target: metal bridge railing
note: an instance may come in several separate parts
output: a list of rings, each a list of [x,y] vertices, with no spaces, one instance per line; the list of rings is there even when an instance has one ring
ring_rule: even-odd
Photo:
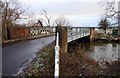
[[[35,36],[43,34],[48,34],[56,32],[55,31],[55,27],[30,27],[30,36]]]
[[[90,28],[76,27],[70,27],[72,28],[68,28],[68,33],[67,31],[68,35],[68,42],[70,42],[79,38],[90,35]]]

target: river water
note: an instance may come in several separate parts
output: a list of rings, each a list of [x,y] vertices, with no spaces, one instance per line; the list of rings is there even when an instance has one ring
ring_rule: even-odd
[[[118,61],[120,58],[120,43],[114,42],[115,43],[112,42],[98,41],[95,42],[85,43],[82,44],[83,50],[85,53],[86,54],[98,62],[100,63],[98,64],[102,67],[105,67],[105,63],[111,63],[113,61]]]

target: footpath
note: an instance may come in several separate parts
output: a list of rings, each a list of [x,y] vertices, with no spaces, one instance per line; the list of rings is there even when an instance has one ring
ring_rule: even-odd
[[[50,34],[45,34],[38,36],[34,36],[23,38],[16,39],[6,40],[1,43],[4,44],[15,42],[19,41],[28,40],[40,38],[50,36],[54,36],[54,33]]]

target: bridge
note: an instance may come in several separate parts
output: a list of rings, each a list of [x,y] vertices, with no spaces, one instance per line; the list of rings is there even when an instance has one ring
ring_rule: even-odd
[[[95,28],[91,27],[56,27],[56,34],[58,31],[59,35],[59,42],[60,50],[66,52],[67,52],[67,48],[68,44],[69,43],[80,38],[86,37],[89,36],[90,37],[90,41],[92,41],[94,38]]]
[[[7,33],[6,37],[7,35],[6,39],[3,38],[3,43],[13,42],[16,41],[25,40],[38,38],[48,36],[53,36],[55,33],[55,27],[47,27],[33,26],[26,27],[14,26],[15,27],[11,26],[7,28]],[[2,36],[4,37],[6,36]]]
[[[55,40],[54,39],[53,36],[57,35],[58,38],[56,38],[57,42],[56,40],[57,45],[54,49],[58,51],[57,54],[55,51],[55,58],[57,58],[57,62],[56,60],[55,65],[59,66],[58,63],[59,59],[58,55],[59,56],[59,48],[60,46],[60,51],[65,52],[67,52],[68,43],[69,43],[76,40],[80,38],[85,38],[89,37],[90,42],[91,41],[94,40],[95,34],[94,36],[95,31],[95,27],[64,27],[60,26],[54,27],[41,27],[37,26],[35,27],[9,27],[8,29],[8,33],[9,39],[7,40],[21,39],[26,38],[26,39],[30,38],[34,38],[35,37],[40,39],[31,40],[17,43],[12,45],[11,43],[12,46],[7,45],[3,47],[3,54],[4,58],[2,59],[6,60],[2,63],[4,63],[4,69],[3,67],[4,72],[9,73],[11,73],[17,70],[18,69],[15,69],[20,67],[24,60],[25,62],[26,58],[31,57],[31,56],[33,53],[38,51],[39,47],[41,47],[41,49],[44,45],[45,46],[51,42]],[[39,37],[48,36],[52,35],[53,35],[52,37],[40,38]],[[18,63],[14,65],[14,64],[17,59],[19,59]],[[54,75],[58,75],[60,73],[58,72]],[[21,56],[25,56],[25,58],[21,58]],[[10,57],[13,57],[15,58],[14,59],[12,58],[10,60]],[[11,71],[8,71],[8,69],[11,69]],[[120,30],[119,28],[119,32],[120,34]],[[14,56],[18,56],[16,57],[14,57]],[[13,66],[13,68],[10,67]],[[16,54],[17,51],[17,55]],[[24,52],[25,51],[27,52]],[[56,69],[55,70],[56,72]]]
[[[68,43],[80,38],[88,36],[90,36],[90,40],[92,40],[94,37],[94,29],[96,28],[90,27],[65,27],[61,26],[53,27],[44,27],[46,26],[42,27],[38,26],[24,27],[19,27],[15,26],[17,27],[8,27],[8,40],[17,39],[17,40],[24,39],[38,38],[39,37],[48,36],[55,35],[55,32],[58,32],[60,36],[60,46],[63,47],[61,46],[66,46],[66,48],[63,48],[64,51],[64,49],[67,50],[67,46]]]
[[[90,38],[88,39],[93,40],[94,38],[94,31],[95,29],[94,28],[86,27],[65,27],[57,26],[56,29],[56,39],[55,54],[55,69],[54,76],[57,77],[59,76],[59,51],[62,52],[67,52],[68,44],[69,43],[75,40],[85,37],[89,36]]]
[[[53,27],[42,27],[38,26],[24,27],[19,27],[15,26],[17,27],[8,27],[8,34],[7,32],[8,36],[8,41],[13,40],[13,41],[16,40],[16,41],[19,40],[29,39],[42,37],[47,36],[55,35],[55,32],[58,32],[60,36],[60,45],[63,49],[63,50],[67,51],[67,45],[68,43],[80,38],[87,37],[85,36],[90,36],[90,40],[92,40],[94,37],[94,29],[96,28],[90,27],[65,27],[61,26]],[[66,47],[63,47],[64,46]]]
[[[4,76],[6,74],[11,75],[9,74],[13,74],[18,71],[16,70],[19,69],[19,66],[22,66],[23,62],[30,58],[31,56],[32,58],[33,53],[37,53],[37,51],[51,42],[54,41],[54,37],[53,37],[58,30],[58,28],[59,28],[61,32],[59,32],[59,35],[66,36],[67,40],[67,43],[71,42],[79,38],[84,37],[90,35],[90,28],[74,27],[55,27],[57,28],[53,27],[41,27],[35,26],[37,27],[9,27],[8,30],[8,34],[9,38],[8,40],[22,39],[24,38],[28,39],[29,38],[44,36],[46,35],[47,36],[53,35],[52,37],[48,37],[42,38],[26,41],[20,42],[16,42],[16,44],[12,44],[4,46],[3,49],[3,61],[4,59],[3,66],[3,72]],[[67,32],[66,35],[62,35],[66,32]],[[60,37],[61,38],[60,41],[64,39],[65,37],[63,39]],[[66,30],[65,32],[62,30]],[[18,56],[16,57],[13,56]],[[14,58],[11,58],[12,57]],[[11,70],[8,70],[9,69]]]
[[[13,40],[17,39],[15,40],[28,39],[37,38],[47,36],[55,35],[55,32],[58,32],[60,36],[60,44],[61,48],[62,46],[66,46],[66,48],[64,47],[65,51],[67,49],[67,45],[68,43],[73,41],[77,39],[89,36],[91,41],[93,38],[94,40],[95,29],[100,29],[97,27],[65,27],[61,26],[53,27],[44,27],[46,26],[42,27],[38,26],[24,27],[19,27],[15,26],[17,27],[8,27],[8,40]],[[114,28],[109,28],[110,32],[111,31],[113,30],[110,30]],[[115,30],[117,27],[114,27]],[[104,32],[103,30],[102,32]]]
[[[57,76],[58,78],[59,74],[59,51],[62,52],[67,52],[68,47],[68,43],[72,42],[73,41],[77,40],[81,38],[83,38],[87,37],[85,38],[90,37],[88,39],[90,40],[88,41],[93,41],[95,38],[95,27],[56,27],[56,39],[55,54],[55,69],[54,76],[56,77]],[[120,30],[118,27],[118,31],[120,35]],[[97,29],[99,28],[97,27],[96,27]],[[109,28],[110,30],[112,29],[110,28]]]
[[[83,37],[91,35],[90,34],[90,28],[76,27],[69,27],[67,33],[67,41],[68,43],[75,40]]]
[[[32,38],[41,36],[45,36],[54,35],[56,30],[58,27],[54,28],[56,27],[41,27],[37,26],[25,27],[20,27],[14,26],[16,27],[8,27],[8,31],[7,36],[8,34],[8,39],[6,40],[19,39],[28,38]],[[63,27],[67,32],[68,33],[67,36],[68,40],[67,38],[68,43],[77,39],[83,37],[90,35],[90,28],[84,27]],[[61,30],[60,28],[59,30]],[[62,30],[61,32],[63,32]]]

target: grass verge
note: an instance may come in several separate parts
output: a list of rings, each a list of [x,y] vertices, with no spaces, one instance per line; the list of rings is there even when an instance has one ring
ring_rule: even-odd
[[[37,57],[35,58],[26,71],[25,74],[26,77],[31,76],[37,76],[41,77],[46,76],[54,76],[53,72],[54,74],[54,43],[56,42],[52,42],[52,43],[42,49],[41,52],[39,52]]]
[[[60,52],[60,71],[59,69],[60,74],[60,78],[69,77],[86,76],[92,76],[90,77],[97,76],[99,77],[104,76],[120,76],[120,61],[116,61],[110,64],[106,64],[107,66],[107,68],[103,69],[99,64],[99,63],[94,60],[84,53],[83,49],[85,48],[83,47],[79,44],[79,47],[78,44],[74,45],[71,46],[67,49],[69,49],[68,52],[64,53],[66,52]],[[43,78],[43,76],[46,77],[46,76],[49,77],[53,77],[54,75],[54,50],[55,42],[52,43],[48,45],[49,46],[44,47],[40,53],[38,53],[38,55],[31,64],[27,71],[26,70],[25,75],[26,77],[31,76],[38,76]]]

